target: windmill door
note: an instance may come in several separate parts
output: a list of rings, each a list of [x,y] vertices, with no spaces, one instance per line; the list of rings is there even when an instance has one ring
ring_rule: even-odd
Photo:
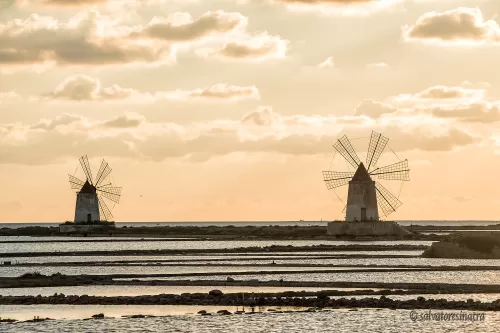
[[[361,221],[366,221],[367,219],[366,212],[366,208],[361,208]]]

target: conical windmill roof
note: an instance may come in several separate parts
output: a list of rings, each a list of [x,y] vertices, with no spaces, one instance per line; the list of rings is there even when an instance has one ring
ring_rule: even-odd
[[[95,187],[90,184],[88,180],[87,180],[80,190],[80,193],[96,193],[96,191]]]
[[[363,163],[360,163],[351,181],[370,181],[372,180],[370,176]]]

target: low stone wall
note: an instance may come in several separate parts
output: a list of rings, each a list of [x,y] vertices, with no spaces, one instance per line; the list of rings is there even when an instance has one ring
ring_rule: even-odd
[[[396,222],[390,221],[385,222],[379,221],[364,221],[362,222],[329,222],[327,228],[328,235],[337,236],[391,236],[408,234],[410,232],[399,226]]]

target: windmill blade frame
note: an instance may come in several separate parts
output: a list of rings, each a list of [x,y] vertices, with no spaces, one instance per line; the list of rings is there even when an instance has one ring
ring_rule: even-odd
[[[88,161],[87,155],[81,156],[79,160],[83,170],[90,184],[93,185],[93,180],[90,165]]]
[[[410,170],[408,164],[408,160],[407,159],[382,167],[376,169],[370,172],[370,176],[374,176],[380,179],[388,180],[392,180],[409,181],[410,179],[409,172]]]
[[[113,217],[113,216],[110,210],[101,196],[102,195],[98,195],[98,203],[101,216],[101,220],[103,215],[105,217],[103,218],[107,221],[110,221]]]
[[[109,166],[109,164],[103,159],[101,163],[100,167],[96,176],[95,182],[95,186],[98,187],[101,185],[101,184],[111,172],[112,170]]]
[[[108,186],[110,187],[101,187],[96,189],[99,194],[103,197],[115,203],[119,203],[121,196],[121,192],[122,188],[120,187],[114,187]]]
[[[383,186],[378,182],[376,182],[375,185],[377,200],[379,206],[386,217],[397,210],[402,204],[402,203],[399,199]]]
[[[69,179],[69,184],[70,182],[71,189],[76,190],[80,190],[83,186],[85,183],[85,182],[76,177],[69,174],[68,173]]]
[[[361,161],[357,155],[352,145],[346,135],[345,135],[338,139],[337,141],[333,146],[344,158],[349,164],[355,168],[357,168],[361,162]]]
[[[389,139],[381,134],[374,131],[372,131],[368,147],[367,155],[366,157],[367,171],[370,172],[371,168],[376,166],[378,160],[382,154],[387,144]]]
[[[349,172],[327,171],[323,171],[324,182],[329,190],[332,189],[346,185],[347,185],[354,175],[354,172]]]

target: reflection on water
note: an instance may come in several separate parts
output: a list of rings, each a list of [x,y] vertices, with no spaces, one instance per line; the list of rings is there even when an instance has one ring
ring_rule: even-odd
[[[211,290],[218,289],[226,293],[268,293],[291,291],[315,291],[322,290],[322,288],[284,287],[221,286],[142,286],[98,285],[93,285],[89,286],[53,287],[19,288],[0,288],[0,295],[5,296],[51,296],[58,292],[67,295],[110,296],[135,296],[148,295],[171,294],[194,293],[207,293]],[[344,288],[342,290],[358,290],[362,288]]]
[[[118,317],[122,315],[143,314],[163,315],[163,317],[131,319],[122,318],[86,321],[82,320],[59,320],[36,323],[20,323],[2,326],[2,332],[94,332],[118,332],[122,333],[135,332],[194,332],[198,333],[213,332],[223,333],[256,332],[276,333],[289,332],[299,332],[330,333],[338,327],[345,332],[380,332],[395,333],[428,332],[438,333],[445,332],[498,332],[498,327],[500,323],[500,313],[488,312],[485,317],[485,321],[468,322],[452,321],[443,322],[439,321],[431,321],[413,322],[410,318],[410,311],[405,310],[369,309],[362,309],[358,311],[348,311],[344,309],[309,313],[278,313],[266,312],[250,315],[211,316],[185,315],[181,314],[188,312],[193,313],[204,308],[199,306],[193,307],[182,307],[162,306],[96,306],[76,307],[78,317],[73,316],[74,311],[68,306],[53,306],[49,308],[37,305],[36,308],[24,310],[19,307],[6,313],[1,306],[0,311],[8,316],[26,319],[31,319],[35,309],[41,318],[50,314],[54,317],[61,318],[77,318],[88,317],[97,313],[102,313],[110,317]],[[214,312],[220,309],[237,310],[232,307],[204,307],[210,312]],[[179,315],[167,315],[178,310]],[[23,313],[30,313],[30,315],[22,317]],[[460,312],[447,310],[446,312]]]

